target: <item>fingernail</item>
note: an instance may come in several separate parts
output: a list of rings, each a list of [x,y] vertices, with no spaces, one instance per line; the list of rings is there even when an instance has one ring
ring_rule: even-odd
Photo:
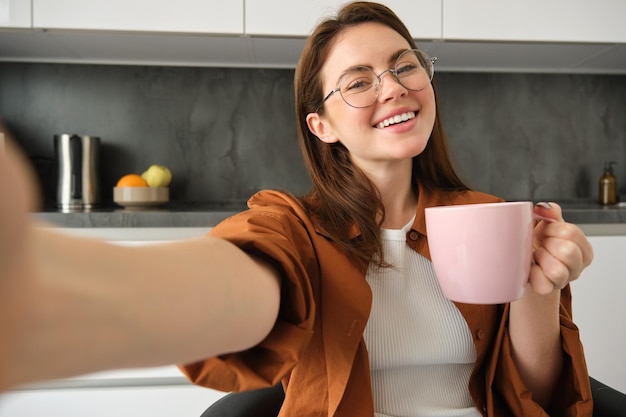
[[[539,202],[535,204],[537,205],[536,206],[542,207],[547,209],[551,209],[552,207],[550,203],[546,202]]]

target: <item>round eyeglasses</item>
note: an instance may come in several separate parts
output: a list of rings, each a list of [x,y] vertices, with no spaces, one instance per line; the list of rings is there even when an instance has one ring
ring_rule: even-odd
[[[432,57],[417,49],[411,49],[403,52],[398,57],[393,68],[384,71],[377,75],[371,68],[362,66],[353,67],[344,72],[339,79],[337,87],[324,98],[323,104],[338,91],[345,102],[351,107],[360,108],[371,106],[376,102],[380,89],[381,78],[386,72],[390,72],[401,86],[409,90],[418,91],[428,86],[432,80],[434,73],[434,64],[438,58]]]

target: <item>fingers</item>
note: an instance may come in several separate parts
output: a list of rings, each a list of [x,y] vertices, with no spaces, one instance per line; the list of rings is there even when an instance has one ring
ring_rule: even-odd
[[[561,210],[559,206],[553,203],[551,208],[539,207],[535,210],[542,216],[559,220],[555,222],[540,222],[535,229],[535,242],[534,261],[529,280],[532,287],[537,293],[545,295],[555,290],[559,290],[579,277],[582,272],[591,262],[593,258],[593,249],[590,243],[580,228],[573,224],[562,221]]]
[[[541,229],[535,231],[535,240],[538,247],[542,247],[555,257],[560,260],[573,267],[576,261],[580,261],[580,268],[578,274],[593,261],[593,247],[581,229],[572,223],[560,222],[553,223],[545,223]],[[577,268],[569,268],[574,272]]]
[[[535,213],[541,216],[559,221],[563,221],[562,212],[561,206],[553,202],[547,203],[549,202],[538,202],[535,207]]]
[[[555,285],[550,279],[546,277],[541,268],[538,264],[532,264],[529,279],[529,284],[533,291],[538,294],[543,295],[548,295],[558,289]]]
[[[568,255],[569,261],[565,261],[555,256],[543,247],[539,247],[534,254],[534,265],[532,266],[530,280],[531,284],[536,291],[542,294],[547,294],[556,289],[560,290],[579,276],[583,268],[580,260],[581,256],[576,254]],[[575,248],[574,251],[579,251]]]

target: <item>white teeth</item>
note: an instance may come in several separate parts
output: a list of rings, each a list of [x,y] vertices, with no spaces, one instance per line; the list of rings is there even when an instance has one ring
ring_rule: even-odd
[[[390,125],[396,124],[402,122],[412,119],[415,117],[415,112],[407,112],[405,113],[400,114],[402,115],[397,115],[389,118],[382,121],[378,124],[378,128],[384,128]]]

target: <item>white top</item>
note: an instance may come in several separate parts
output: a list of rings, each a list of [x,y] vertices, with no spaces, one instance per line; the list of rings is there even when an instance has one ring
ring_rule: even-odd
[[[469,393],[468,383],[476,354],[470,331],[465,320],[455,305],[444,296],[437,281],[431,262],[410,248],[406,243],[406,234],[410,229],[413,220],[401,230],[382,229],[382,235],[385,260],[394,267],[380,269],[371,264],[365,277],[373,292],[372,311],[364,333],[369,356],[375,412],[375,417],[419,417],[423,416],[468,417],[479,417],[480,413],[475,407]]]

